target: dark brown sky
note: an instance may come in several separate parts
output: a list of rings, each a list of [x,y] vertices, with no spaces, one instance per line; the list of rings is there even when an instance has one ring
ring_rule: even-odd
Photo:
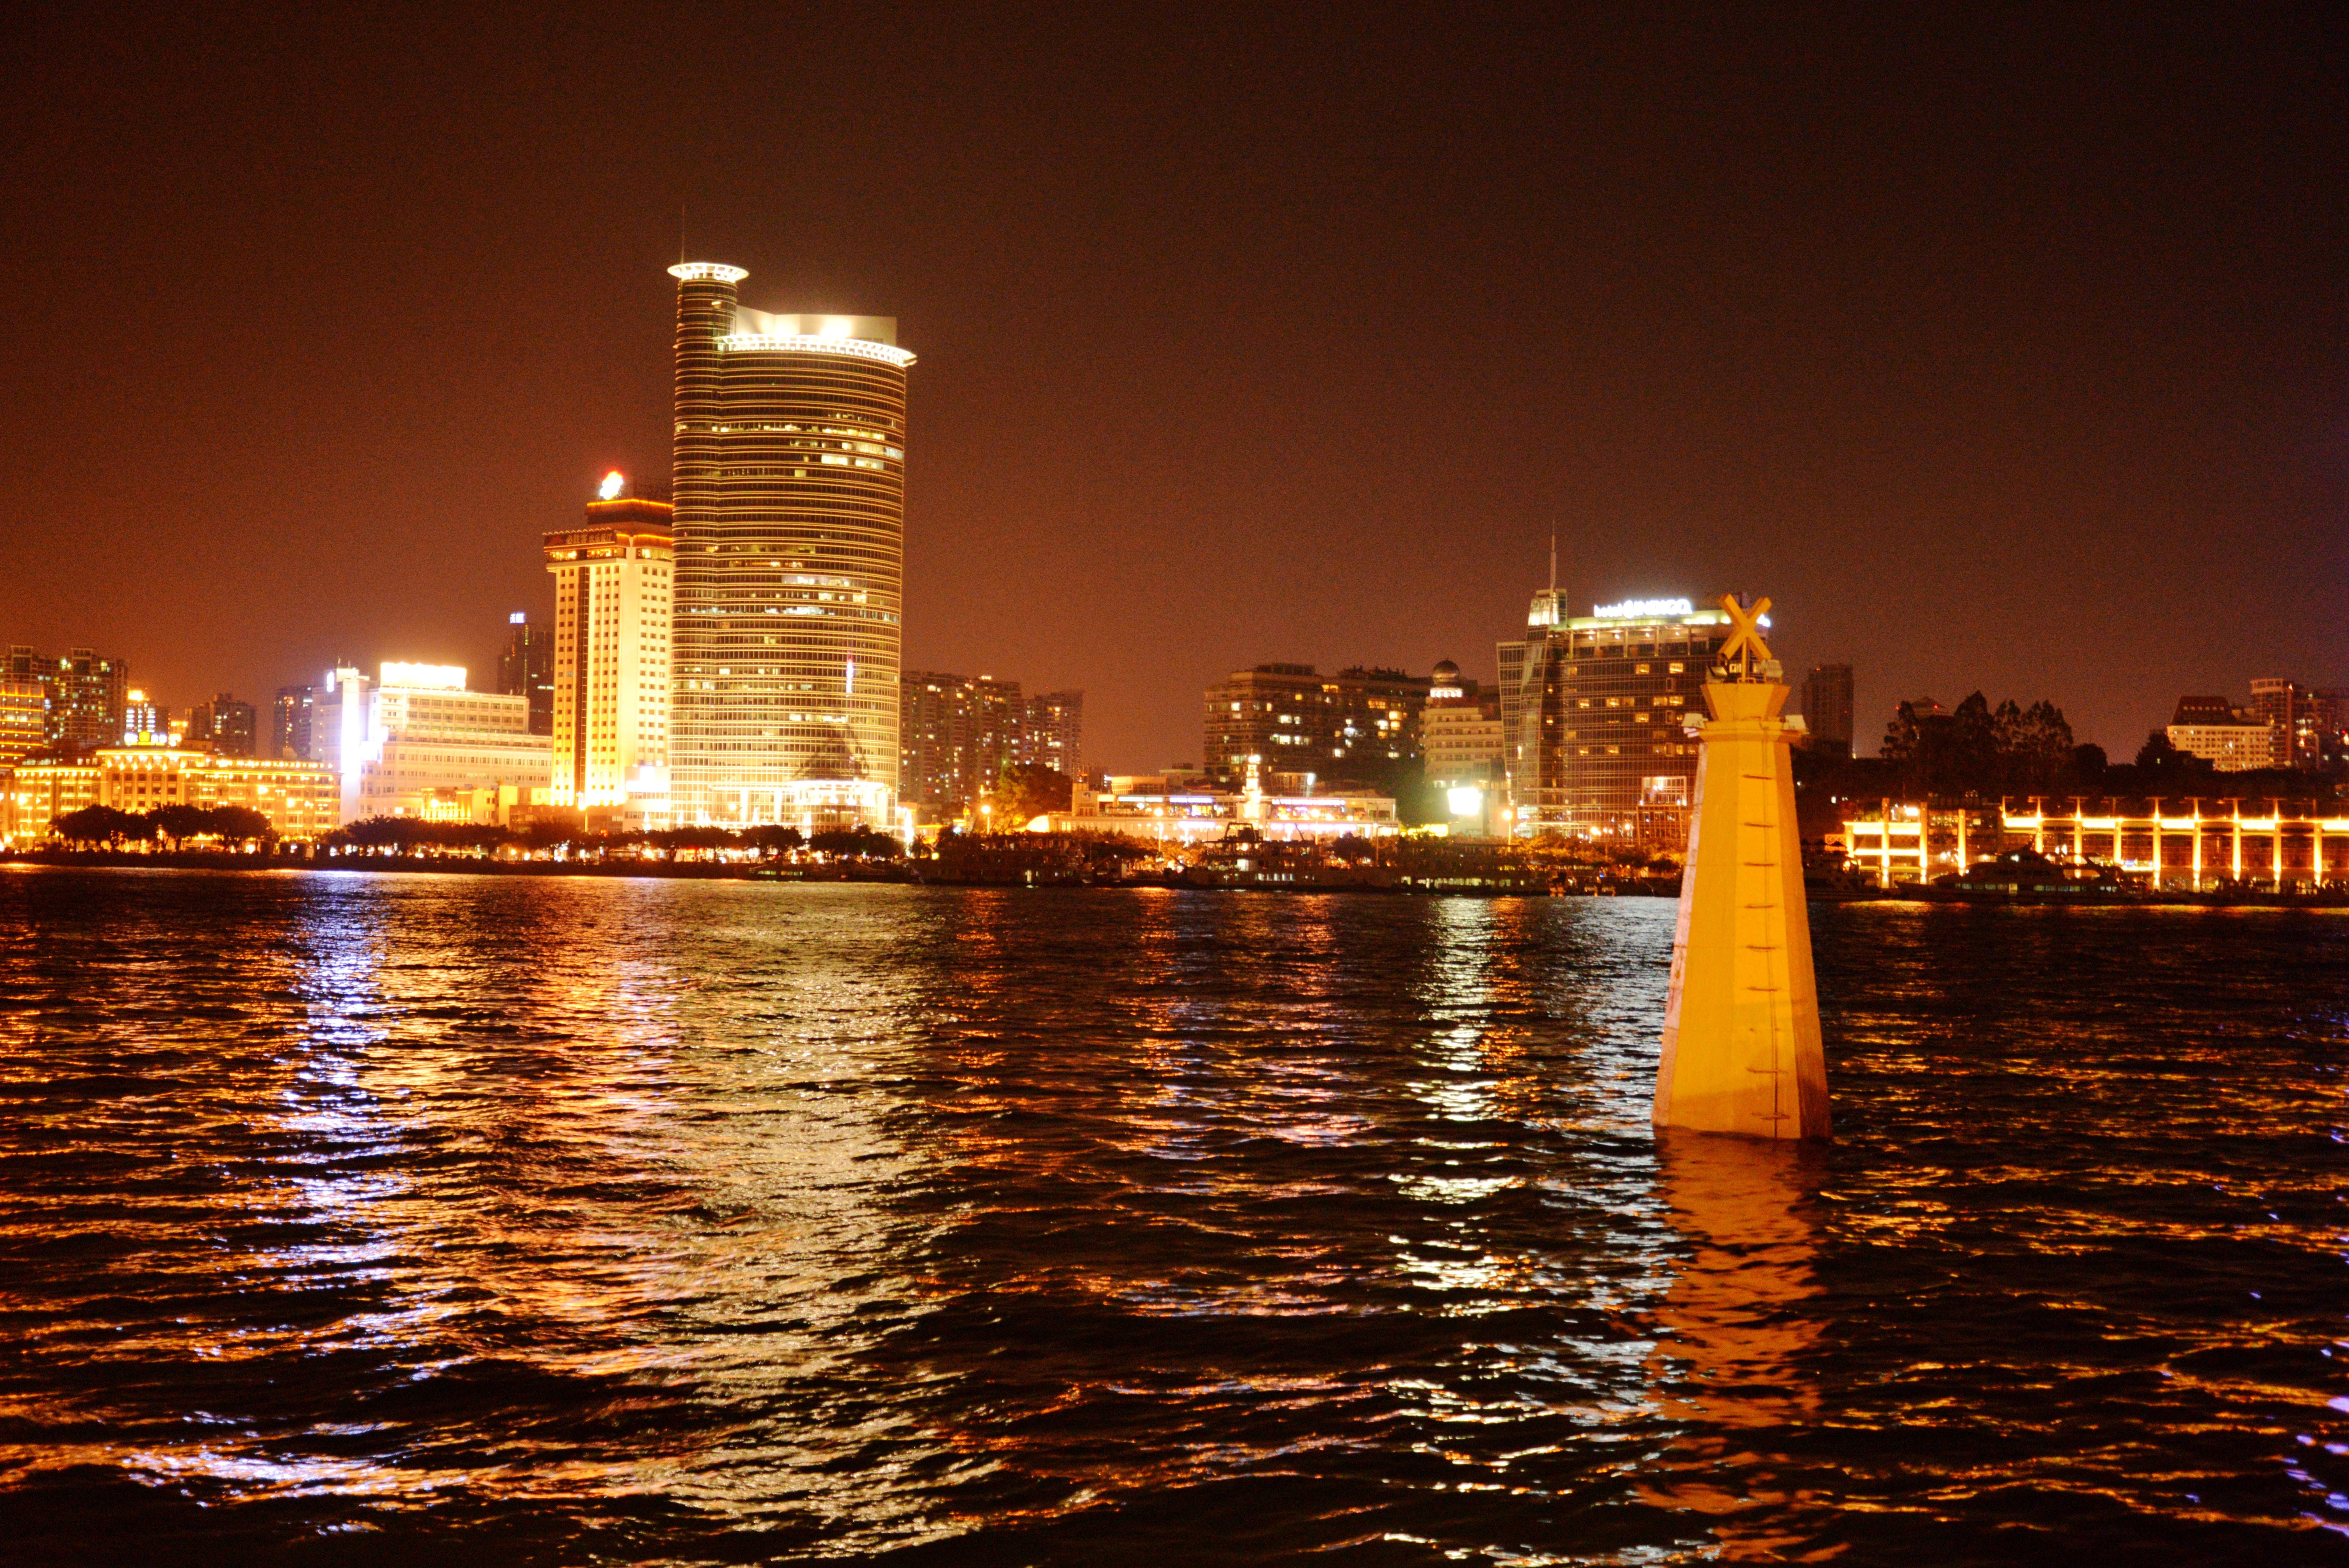
[[[666,484],[670,279],[683,201],[694,255],[748,267],[748,304],[896,315],[914,350],[906,660],[1089,691],[1088,761],[1123,769],[1197,758],[1200,687],[1229,668],[1267,659],[1493,669],[1492,643],[1519,624],[1555,524],[1576,600],[1743,589],[1776,597],[1788,661],[1853,660],[1865,738],[1902,695],[2054,696],[2085,735],[2130,751],[2182,690],[2243,692],[2260,673],[2349,685],[2349,53],[2337,7],[1918,21],[1902,6],[1733,17],[1713,7],[1588,25],[1503,9],[857,6],[564,10],[304,7],[212,18],[11,7],[0,124],[0,438],[12,522],[0,577],[0,640],[117,650],[172,705],[297,680],[336,658],[490,662],[508,611],[547,604],[535,536],[570,521],[607,465]]]

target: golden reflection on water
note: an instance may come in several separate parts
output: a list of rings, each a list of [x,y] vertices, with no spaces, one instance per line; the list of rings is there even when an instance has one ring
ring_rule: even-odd
[[[1706,1515],[1724,1561],[1816,1561],[1835,1553],[1800,1554],[1816,1522],[1801,1517],[1821,1504],[1781,1474],[1791,1463],[1782,1447],[1790,1429],[1817,1422],[1821,1398],[1806,1359],[1818,1342],[1821,1324],[1813,1308],[1818,1242],[1811,1212],[1825,1169],[1820,1150],[1750,1140],[1682,1133],[1659,1138],[1660,1190],[1691,1252],[1655,1313],[1655,1344],[1648,1360],[1655,1413],[1679,1429],[1640,1492],[1656,1505]]]

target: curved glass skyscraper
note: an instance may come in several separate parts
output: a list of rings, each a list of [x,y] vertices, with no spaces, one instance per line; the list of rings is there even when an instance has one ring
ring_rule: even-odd
[[[737,304],[740,269],[705,262],[669,269],[678,281],[674,446],[675,608],[671,771],[678,823],[828,825],[889,820],[897,785],[906,371],[915,356],[895,346],[894,318],[771,315]]]

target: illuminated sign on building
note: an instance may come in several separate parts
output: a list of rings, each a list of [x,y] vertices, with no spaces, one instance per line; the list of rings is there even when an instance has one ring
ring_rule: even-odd
[[[467,671],[465,666],[437,665],[413,663],[388,662],[379,665],[379,682],[382,686],[413,689],[465,690]]]
[[[1611,605],[1594,605],[1594,617],[1603,619],[1636,619],[1666,616],[1682,616],[1694,613],[1692,602],[1685,598],[1624,601]]]

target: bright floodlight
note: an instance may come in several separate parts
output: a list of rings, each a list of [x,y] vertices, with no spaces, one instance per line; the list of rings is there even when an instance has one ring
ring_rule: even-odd
[[[1482,789],[1472,785],[1450,788],[1445,794],[1451,814],[1456,818],[1475,816],[1481,813],[1484,798]]]
[[[598,493],[599,499],[607,501],[619,498],[626,483],[624,476],[620,470],[612,470],[606,474],[601,483]]]

